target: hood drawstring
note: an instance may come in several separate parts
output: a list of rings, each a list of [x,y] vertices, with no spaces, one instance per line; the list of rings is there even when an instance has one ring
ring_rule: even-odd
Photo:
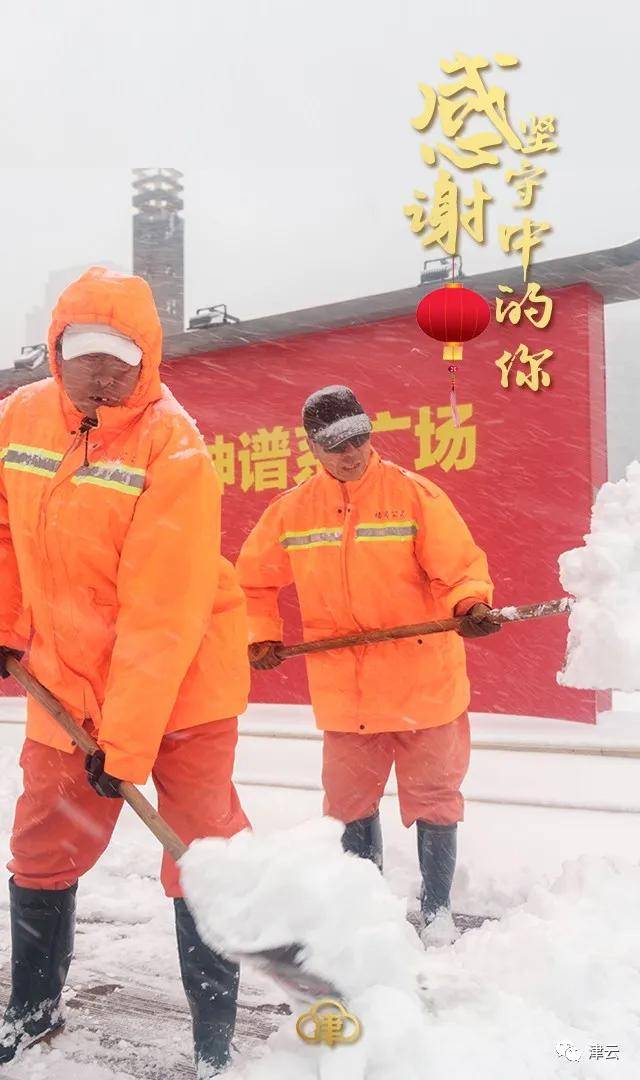
[[[85,435],[85,451],[83,467],[89,467],[88,450],[89,431],[98,426],[98,421],[96,418],[84,417],[81,422],[79,429],[78,428],[79,433]]]

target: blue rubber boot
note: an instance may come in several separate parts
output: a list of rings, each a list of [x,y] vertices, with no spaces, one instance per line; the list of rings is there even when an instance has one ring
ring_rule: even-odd
[[[369,817],[356,820],[345,825],[342,841],[343,850],[362,858],[371,860],[382,873],[383,867],[383,845],[379,811]]]
[[[231,1042],[235,1027],[239,978],[239,966],[209,949],[199,935],[192,915],[183,899],[175,899],[174,903],[179,959],[183,985],[192,1016],[195,1058],[198,1080],[209,1080],[222,1072],[231,1060]]]
[[[457,858],[457,824],[443,825],[430,823],[425,821],[417,821],[418,856],[422,878],[421,901],[421,910],[426,926],[433,921],[439,910],[450,910],[450,896]]]
[[[61,997],[73,952],[77,884],[64,890],[36,890],[19,887],[12,878],[9,883],[12,951],[11,962],[12,991],[0,1031],[0,1066],[9,1062],[20,1052],[61,1028],[64,1023],[61,1012]]]

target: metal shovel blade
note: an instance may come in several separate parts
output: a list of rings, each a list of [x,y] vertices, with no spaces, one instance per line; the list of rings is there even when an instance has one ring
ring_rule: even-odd
[[[304,949],[301,945],[293,945],[237,954],[232,958],[239,962],[245,961],[254,965],[278,982],[283,988],[304,999],[329,997],[338,998],[342,996],[339,991],[331,982],[303,969]]]

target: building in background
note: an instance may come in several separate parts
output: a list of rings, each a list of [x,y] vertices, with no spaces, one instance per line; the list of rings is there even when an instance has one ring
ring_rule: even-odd
[[[133,225],[133,273],[144,278],[152,289],[165,336],[181,333],[184,329],[184,221],[180,213],[183,209],[182,186],[183,173],[175,169],[161,168],[134,168]]]
[[[65,288],[84,273],[88,267],[87,263],[55,270],[49,273],[44,289],[43,304],[32,307],[25,315],[24,348],[28,349],[46,342],[47,335],[52,311],[60,295]],[[109,269],[125,273],[129,271],[108,260],[95,259],[93,265],[100,265]]]
[[[182,190],[182,173],[174,169],[148,168],[134,169],[133,224],[133,272],[148,281],[153,291],[165,336],[182,333],[184,329],[184,221],[180,213],[183,209]],[[25,316],[24,351],[45,343],[52,310],[61,292],[88,269],[89,262],[51,271],[43,291],[43,302],[32,307]],[[90,263],[127,274],[132,272],[130,267],[123,267],[107,259],[92,258]]]
[[[606,398],[603,320],[605,305],[622,305],[640,298],[640,239],[623,246],[540,262],[536,270],[557,307],[544,341],[554,356],[553,381],[539,392],[517,380],[504,387],[495,367],[500,354],[514,355],[522,336],[519,324],[494,321],[469,350],[459,384],[459,427],[452,423],[447,370],[436,343],[426,342],[415,321],[415,307],[425,293],[441,286],[438,280],[399,290],[236,323],[227,320],[211,326],[211,310],[202,325],[165,338],[162,378],[198,423],[225,488],[224,554],[234,559],[246,535],[273,496],[311,475],[316,466],[300,426],[300,404],[317,386],[344,381],[357,389],[373,419],[377,448],[389,458],[440,483],[453,498],[489,558],[498,606],[545,601],[561,594],[556,564],[560,553],[581,545],[588,528],[594,494],[607,478]],[[564,662],[567,624],[563,618],[528,621],[469,651],[474,711],[512,716],[557,718],[592,723],[610,707],[610,694],[559,686],[556,677]],[[253,678],[253,701],[297,704],[309,701],[303,662],[291,661],[279,672]],[[465,278],[467,286],[493,301],[500,285],[522,289],[521,270],[515,266]],[[46,375],[46,366],[29,354],[12,371],[0,372],[0,396]],[[290,592],[281,598],[292,638],[301,633],[295,603]]]

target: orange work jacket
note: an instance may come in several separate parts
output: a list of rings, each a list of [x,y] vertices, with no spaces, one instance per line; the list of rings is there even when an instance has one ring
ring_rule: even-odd
[[[19,389],[1,404],[0,420],[0,644],[24,647],[31,638],[29,667],[77,719],[90,718],[98,731],[108,773],[133,782],[144,782],[152,768],[163,734],[235,715],[246,707],[249,679],[245,601],[231,565],[220,554],[220,486],[207,449],[195,425],[159,379],[162,332],[149,286],[142,280],[92,268],[63,293],[53,313],[48,341],[53,378]],[[71,323],[106,324],[131,337],[142,350],[141,374],[133,395],[121,406],[98,409],[98,426],[86,435],[78,433],[82,418],[61,387],[56,348],[65,326]],[[27,737],[62,750],[73,750],[69,738],[33,699],[28,700]]]
[[[283,628],[278,609],[278,593],[282,587],[295,582],[303,623],[305,641],[444,618],[468,610],[475,601],[491,603],[493,590],[484,553],[475,544],[467,526],[445,493],[433,483],[373,454],[364,475],[358,482],[342,484],[325,471],[273,500],[242,547],[236,569],[248,600],[250,641],[281,640]],[[306,658],[311,697],[318,726],[325,730],[367,733],[420,729],[444,724],[458,717],[468,706],[470,695],[463,640],[456,632],[445,633],[315,654]]]

